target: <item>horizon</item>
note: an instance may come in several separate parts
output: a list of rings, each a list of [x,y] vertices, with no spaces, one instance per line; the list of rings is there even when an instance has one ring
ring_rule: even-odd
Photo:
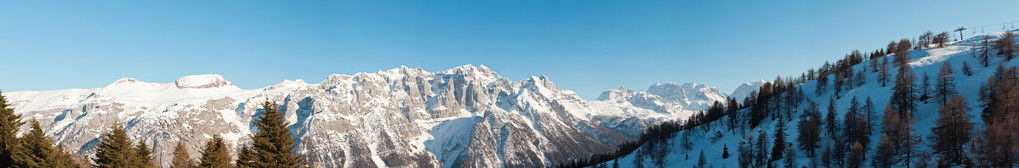
[[[160,83],[188,75],[219,74],[242,89],[256,89],[287,80],[302,79],[309,83],[319,83],[331,74],[369,73],[405,66],[436,72],[463,65],[486,66],[515,83],[531,76],[548,76],[560,88],[572,90],[584,99],[593,100],[602,92],[620,87],[642,90],[656,83],[697,83],[714,87],[727,94],[743,83],[798,75],[808,69],[840,58],[855,48],[867,53],[884,47],[888,41],[914,37],[926,31],[948,31],[954,39],[959,34],[950,30],[959,27],[985,26],[981,29],[966,30],[965,37],[999,31],[999,27],[986,26],[1018,20],[1004,16],[1019,16],[1019,11],[987,10],[984,4],[1018,5],[1011,1],[990,1],[978,3],[943,1],[899,1],[876,4],[839,2],[624,2],[584,3],[577,1],[543,2],[538,1],[446,3],[418,2],[397,3],[381,2],[301,2],[297,3],[220,1],[195,3],[145,2],[100,3],[82,2],[55,3],[18,2],[0,7],[0,15],[10,26],[0,27],[0,55],[5,61],[0,64],[0,71],[29,73],[3,73],[0,89],[7,92],[55,90],[75,88],[101,88],[123,77]]]

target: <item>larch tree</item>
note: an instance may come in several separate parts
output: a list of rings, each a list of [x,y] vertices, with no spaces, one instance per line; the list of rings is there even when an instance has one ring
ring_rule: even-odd
[[[984,38],[981,42],[981,44],[980,49],[981,53],[978,57],[979,63],[984,67],[988,67],[989,65],[989,59],[990,55],[989,51],[990,47],[989,42],[990,44],[990,40],[988,36],[984,36]]]
[[[970,141],[971,134],[974,125],[969,121],[968,112],[968,106],[965,99],[961,96],[955,95],[938,110],[938,115],[935,121],[935,126],[930,129],[932,133],[929,138],[933,143],[929,145],[935,154],[939,155],[943,162],[953,165],[960,165],[964,163],[967,158],[964,148]]]
[[[1011,31],[1006,31],[1002,36],[1002,37],[996,40],[995,43],[995,47],[998,51],[998,55],[1002,55],[1005,56],[1006,60],[1010,60],[1015,57],[1015,51],[1017,47],[1016,43],[1015,42],[1015,36],[1013,32]]]
[[[15,114],[13,107],[9,106],[5,96],[4,97],[2,91],[0,91],[0,167],[10,167],[13,162],[12,155],[18,144],[17,132],[24,123],[21,119],[21,114]]]
[[[890,73],[888,65],[888,58],[886,57],[882,57],[881,60],[882,61],[879,67],[878,82],[880,82],[882,87],[885,87],[890,77]]]
[[[296,154],[294,150],[296,145],[291,133],[287,127],[290,124],[285,119],[284,113],[280,111],[275,102],[270,102],[266,100],[261,107],[265,110],[256,116],[254,123],[257,128],[256,134],[251,137],[253,145],[249,148],[243,148],[240,157],[237,162],[237,167],[254,167],[259,168],[266,167],[283,168],[298,167],[303,165],[305,161],[303,155]]]
[[[913,72],[909,66],[904,65],[899,67],[898,74],[896,74],[896,80],[895,85],[892,89],[892,95],[889,101],[889,103],[895,111],[899,113],[900,117],[906,113],[912,114],[915,110],[916,104],[915,78]]]
[[[942,66],[936,79],[935,90],[934,89],[935,94],[934,98],[938,103],[943,104],[947,103],[948,99],[953,96],[957,94],[955,87],[956,85],[954,80],[953,75],[952,69],[950,64],[946,62]]]

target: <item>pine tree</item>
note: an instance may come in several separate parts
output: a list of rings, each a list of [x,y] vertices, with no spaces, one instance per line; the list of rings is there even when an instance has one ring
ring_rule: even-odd
[[[977,59],[981,61],[979,63],[984,67],[988,67],[989,65],[989,56],[990,58],[989,49],[989,41],[990,41],[988,36],[984,36],[984,38],[981,42],[981,46],[980,49],[981,53]]]
[[[963,74],[967,76],[972,76],[973,74],[972,70],[971,69],[968,64],[968,62],[964,61],[963,64]]]
[[[935,126],[930,129],[932,133],[929,139],[934,143],[930,146],[945,162],[954,165],[959,165],[964,163],[965,157],[964,146],[969,143],[973,126],[969,120],[966,100],[961,95],[954,96],[938,110],[938,115],[935,121]]]
[[[827,115],[826,114],[825,122],[827,137],[828,135],[831,140],[835,140],[837,137],[837,133],[839,130],[839,124],[837,123],[836,116],[836,105],[835,100],[834,98],[830,98]]]
[[[958,93],[955,89],[955,83],[950,63],[943,63],[936,80],[935,89],[935,99],[941,104],[947,103],[948,99]]]
[[[231,157],[228,150],[228,146],[224,143],[223,138],[217,135],[208,140],[204,149],[203,148],[202,157],[201,155],[199,167],[206,168],[214,168],[231,167],[230,163]]]
[[[194,162],[191,158],[188,152],[188,150],[183,140],[179,141],[174,149],[173,154],[174,156],[171,163],[171,168],[190,168],[194,167]]]
[[[304,160],[303,155],[298,155],[294,153],[295,144],[292,135],[287,127],[290,124],[285,119],[284,113],[280,111],[275,102],[269,102],[267,99],[262,106],[265,111],[257,116],[254,123],[257,127],[257,133],[251,137],[254,145],[250,148],[245,148],[241,151],[242,155],[237,162],[237,167],[273,167],[277,168],[298,167],[304,164]],[[251,155],[242,154],[247,153]]]
[[[698,161],[696,167],[701,168],[703,168],[707,167],[707,161],[705,157],[703,149],[700,152]]]
[[[745,141],[741,141],[739,146],[738,147],[738,162],[740,167],[744,168],[751,167],[753,159],[752,160],[753,155],[752,148],[753,150],[752,143],[748,143],[748,142],[752,142],[754,138],[752,132],[751,134],[747,136],[747,140]]]
[[[136,166],[134,162],[137,156],[137,152],[128,138],[124,129],[119,123],[114,123],[110,131],[104,134],[97,145],[94,162],[95,163],[94,167],[101,168],[115,168],[132,167]]]
[[[722,157],[723,159],[727,159],[729,156],[728,149],[726,145],[724,144],[723,143],[723,148]]]
[[[135,150],[137,154],[134,161],[135,167],[143,168],[144,167],[155,167],[153,160],[152,152],[144,141],[139,141],[139,143],[135,148]]]
[[[923,76],[921,86],[919,99],[924,103],[926,104],[928,99],[931,97],[929,89],[930,87],[930,81],[929,76],[925,73]]]
[[[19,129],[24,123],[21,119],[21,114],[15,114],[13,107],[9,106],[5,96],[4,97],[1,90],[0,93],[0,167],[9,167],[13,164],[12,155],[18,143],[17,134]]]
[[[798,125],[799,136],[797,136],[797,139],[800,149],[805,151],[807,157],[814,157],[815,155],[814,149],[818,147],[818,143],[820,139],[820,135],[821,115],[817,103],[811,101],[810,104],[801,116]]]
[[[773,148],[771,154],[771,160],[773,161],[778,160],[783,158],[783,154],[787,145],[785,139],[786,134],[785,131],[785,124],[784,120],[777,120],[777,123],[778,122],[775,127],[775,131],[774,135],[775,139],[773,141]]]
[[[70,154],[60,149],[54,148],[50,140],[43,131],[37,120],[33,119],[29,122],[31,130],[22,136],[19,142],[20,144],[14,152],[13,155],[13,167],[39,168],[46,167],[76,167],[77,165],[72,164]]]
[[[759,130],[758,135],[757,141],[753,146],[756,148],[754,152],[756,156],[755,155],[754,165],[758,165],[755,167],[763,167],[769,163],[768,154],[769,154],[767,140],[768,138],[767,134],[768,133],[763,130]]]

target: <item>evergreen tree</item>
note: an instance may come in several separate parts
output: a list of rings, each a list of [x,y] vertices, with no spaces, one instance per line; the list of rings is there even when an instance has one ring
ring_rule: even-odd
[[[752,148],[753,150],[752,143],[748,143],[748,142],[752,142],[754,138],[752,132],[747,138],[746,142],[741,141],[739,146],[738,147],[738,162],[740,167],[744,168],[751,167],[753,159],[752,160],[753,155]]]
[[[989,56],[990,58],[989,49],[989,41],[990,41],[988,36],[984,36],[984,38],[981,42],[981,46],[980,49],[981,53],[978,58],[980,64],[984,67],[988,67],[989,65]]]
[[[768,154],[769,154],[767,141],[768,137],[767,134],[768,133],[763,130],[759,130],[758,135],[757,141],[753,146],[756,148],[754,152],[756,156],[754,158],[754,163],[755,167],[764,167],[769,163]]]
[[[703,149],[700,152],[698,161],[696,167],[700,168],[704,168],[707,167],[707,161],[705,157]]]
[[[174,149],[173,154],[174,156],[171,163],[171,168],[190,168],[194,167],[194,162],[191,158],[183,140],[179,141]]]
[[[223,138],[217,135],[208,140],[204,149],[203,148],[202,157],[201,155],[199,167],[206,168],[216,168],[231,167],[230,163],[231,157],[228,150],[228,146],[224,143]]]
[[[4,97],[1,90],[0,93],[0,167],[9,167],[13,164],[12,155],[18,144],[17,133],[19,129],[24,123],[21,119],[21,114],[15,114],[13,107],[9,106],[5,96]]]
[[[922,80],[921,87],[919,94],[920,94],[919,99],[924,103],[926,104],[928,99],[931,97],[929,89],[930,87],[930,81],[929,76],[925,73],[923,76]]]
[[[723,143],[723,148],[722,157],[723,159],[727,159],[729,156],[728,149],[726,145],[724,144]]]
[[[964,61],[963,64],[963,74],[967,76],[972,76],[973,74],[972,70],[971,69],[968,64],[968,62]]]
[[[132,167],[136,166],[135,162],[137,156],[137,152],[128,138],[124,129],[119,123],[114,123],[110,131],[104,134],[97,145],[94,162],[95,163],[94,167],[101,168],[117,168]]]
[[[818,143],[820,139],[820,135],[821,115],[817,103],[811,102],[810,101],[810,105],[805,109],[803,114],[801,114],[800,119],[798,126],[799,136],[797,136],[797,139],[800,149],[805,151],[807,157],[814,157],[815,155],[814,149],[818,147]]]
[[[143,168],[144,167],[156,167],[153,161],[152,151],[148,148],[146,143],[143,141],[139,141],[139,143],[135,148],[135,150],[137,154],[134,161],[135,167]]]
[[[37,120],[33,119],[29,122],[31,130],[23,135],[19,141],[20,144],[14,152],[12,157],[14,162],[12,167],[32,168],[55,167],[77,167],[71,160],[70,154],[62,150],[62,148],[54,148],[50,140],[43,131]]]
[[[955,82],[953,77],[953,73],[950,64],[946,62],[942,66],[936,79],[935,90],[935,94],[934,98],[941,104],[947,103],[948,99],[958,93],[955,88]]]
[[[773,143],[774,143],[771,155],[771,160],[773,161],[778,160],[783,158],[783,154],[787,145],[785,139],[786,134],[785,131],[785,124],[784,120],[779,119],[781,120],[777,120],[777,125],[776,123]]]
[[[826,135],[828,135],[831,140],[835,140],[837,137],[837,133],[839,130],[839,124],[837,123],[836,116],[836,105],[835,100],[834,98],[830,98],[827,115],[826,116],[825,120],[826,132],[827,130]]]
[[[966,158],[964,150],[964,146],[969,143],[973,126],[969,120],[966,100],[961,96],[954,96],[938,110],[938,115],[935,121],[935,126],[930,129],[932,133],[929,138],[933,143],[931,147],[938,156],[946,163],[957,165],[963,164]]]
[[[284,113],[280,111],[275,102],[264,101],[263,106],[264,112],[255,117],[254,123],[257,128],[257,133],[251,137],[253,144],[251,148],[244,148],[241,156],[237,162],[239,167],[273,167],[277,168],[298,167],[304,164],[304,159],[302,155],[297,155],[294,150],[295,146],[295,141],[286,125],[290,125],[285,119]],[[246,152],[251,155],[243,155]]]

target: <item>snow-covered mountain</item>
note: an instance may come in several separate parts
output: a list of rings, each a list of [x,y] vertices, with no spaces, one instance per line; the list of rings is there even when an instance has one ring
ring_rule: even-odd
[[[1019,61],[1009,61],[1002,57],[990,57],[990,66],[986,67],[980,66],[973,52],[979,52],[980,42],[986,37],[992,40],[999,39],[1003,33],[990,33],[992,34],[977,35],[966,40],[951,42],[948,46],[941,48],[928,48],[910,51],[911,58],[907,64],[916,76],[921,77],[925,74],[935,78],[943,64],[950,64],[953,69],[956,88],[959,94],[965,97],[968,105],[970,120],[976,128],[984,127],[979,117],[983,107],[979,99],[979,88],[994,73],[997,66],[1012,67],[1019,66]],[[702,150],[709,167],[739,167],[737,146],[759,130],[767,131],[773,137],[774,129],[779,122],[767,119],[758,127],[744,132],[740,131],[730,131],[724,123],[728,118],[723,118],[700,128],[680,131],[678,136],[669,140],[674,144],[680,144],[684,136],[690,137],[692,149],[686,150],[676,145],[672,147],[671,151],[666,158],[665,167],[681,167],[696,164]],[[893,83],[883,86],[876,81],[878,73],[867,71],[865,75],[866,84],[839,93],[841,98],[835,100],[837,119],[841,121],[846,112],[853,97],[857,97],[861,102],[870,97],[878,108],[873,117],[880,117],[890,97]],[[817,102],[825,113],[829,106],[829,99],[836,96],[829,83],[827,91],[819,95],[815,94],[817,80],[799,85],[806,94],[805,100],[799,105],[800,108],[786,124],[786,142],[796,146],[798,117],[808,102]],[[913,127],[923,139],[923,145],[918,145],[918,151],[931,151],[929,138],[940,104],[933,102],[918,102],[915,120]],[[790,158],[799,167],[817,167],[821,158],[807,158],[802,150],[797,149],[794,158],[784,157],[775,163],[784,163]],[[757,88],[759,82],[743,84],[732,96],[739,100],[753,90],[741,88]],[[871,134],[866,156],[875,156],[875,148],[881,136],[875,131]],[[635,167],[634,161],[637,151],[616,160],[620,167]],[[854,72],[864,69],[870,62],[879,60],[866,60],[861,63],[853,66]],[[962,70],[964,62],[968,64],[973,75],[965,75]],[[722,158],[723,148],[728,148],[729,158]],[[644,159],[643,165],[651,165],[650,159]],[[867,167],[872,163],[868,160],[864,162],[863,167]],[[767,139],[766,144],[772,144],[773,139]],[[891,69],[893,79],[897,72]],[[882,128],[879,123],[875,128]],[[993,54],[997,51],[989,51]],[[829,75],[829,79],[835,78]]]
[[[742,104],[746,97],[747,97],[753,92],[759,91],[760,87],[764,84],[766,83],[770,83],[769,81],[761,80],[757,81],[744,83],[738,86],[729,96],[735,99],[737,102]]]
[[[55,141],[80,156],[91,156],[101,134],[117,121],[125,125],[130,138],[151,144],[158,162],[168,165],[176,141],[186,141],[194,158],[207,139],[217,135],[223,136],[234,149],[251,142],[247,136],[255,129],[250,121],[265,100],[278,101],[286,115],[299,146],[297,152],[305,154],[314,165],[325,167],[488,167],[549,166],[597,153],[614,151],[617,145],[636,137],[648,125],[689,115],[689,111],[703,110],[712,101],[725,98],[717,89],[703,85],[664,83],[655,84],[646,91],[616,90],[605,92],[612,97],[599,101],[585,101],[571,91],[559,88],[547,77],[537,76],[514,82],[500,76],[486,67],[466,65],[439,72],[432,72],[404,67],[383,71],[350,75],[331,75],[319,84],[309,84],[302,80],[285,80],[279,84],[251,90],[240,89],[220,75],[203,75],[185,76],[171,83],[150,83],[128,78],[119,80],[103,88],[13,92],[5,93],[18,113],[25,117],[38,119]]]

